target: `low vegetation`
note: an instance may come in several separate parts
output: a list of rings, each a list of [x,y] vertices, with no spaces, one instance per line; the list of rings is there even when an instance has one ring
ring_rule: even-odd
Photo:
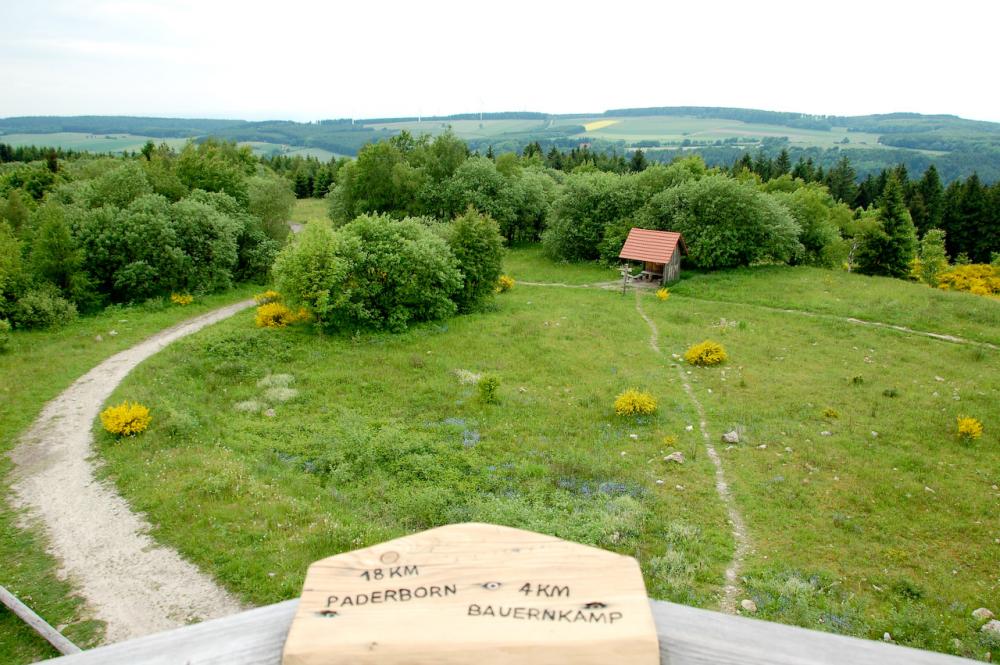
[[[98,436],[108,472],[136,508],[150,514],[161,540],[169,542],[253,603],[296,596],[306,565],[315,559],[449,521],[482,520],[530,528],[638,556],[652,596],[714,608],[733,545],[722,506],[714,493],[714,468],[704,453],[694,406],[668,366],[648,348],[649,328],[617,290],[522,286],[497,298],[497,309],[411,326],[401,334],[350,331],[321,336],[307,326],[259,331],[248,313],[172,346],[137,370],[110,399],[135,398],[168,417],[155,421],[138,445],[119,445],[103,432]],[[717,446],[753,545],[741,585],[764,618],[877,639],[887,632],[899,643],[980,658],[991,646],[970,611],[1000,602],[995,582],[998,444],[1000,358],[992,351],[851,323],[841,318],[797,315],[751,304],[679,297],[667,307],[648,307],[669,363],[679,363],[684,350],[708,337],[722,341],[733,357],[723,365],[684,368],[714,440],[735,429],[740,443]],[[787,268],[693,276],[711,291],[712,279],[751,295],[758,279],[767,278],[771,297],[802,298],[825,289],[824,271]],[[536,249],[510,251],[505,271],[523,281],[587,282],[598,267],[546,263]],[[910,285],[913,292],[954,301],[935,327],[946,333],[999,302]],[[645,386],[657,410],[620,417],[608,405],[632,386]],[[900,281],[843,274],[849,306]],[[980,437],[955,438],[959,416],[982,423]],[[907,299],[881,309],[893,321],[909,317]],[[277,376],[292,395],[272,393]],[[680,450],[684,463],[662,460]]]

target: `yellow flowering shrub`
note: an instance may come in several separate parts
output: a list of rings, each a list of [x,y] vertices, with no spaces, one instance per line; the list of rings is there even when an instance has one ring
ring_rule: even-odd
[[[100,415],[101,422],[107,432],[121,436],[133,436],[146,430],[151,422],[151,416],[148,408],[141,404],[125,401],[118,405],[107,408]]]
[[[262,293],[255,294],[254,299],[257,304],[261,305],[278,302],[282,299],[280,293],[274,290],[268,290]]]
[[[989,264],[970,264],[966,265],[957,265],[937,275],[939,289],[946,290],[966,291],[977,295],[1000,296],[1000,270]]]
[[[822,412],[822,417],[826,419],[835,419],[839,418],[839,412],[831,407],[826,407]]]
[[[286,306],[280,303],[272,302],[259,306],[256,311],[255,321],[256,327],[280,328],[295,322],[296,318],[296,314]]]
[[[662,287],[656,291],[656,297],[661,301],[667,300],[670,296],[670,292],[666,287]]]
[[[631,415],[649,415],[655,413],[657,409],[657,400],[649,393],[640,391],[637,389],[631,388],[618,395],[614,403],[615,413],[618,415],[630,416]]]
[[[979,420],[973,417],[963,416],[957,417],[957,434],[960,439],[969,441],[980,438],[983,432],[983,425]]]
[[[515,280],[511,277],[507,275],[501,275],[498,279],[496,290],[497,293],[502,293],[511,290],[515,285]]]
[[[192,295],[188,294],[181,294],[173,293],[170,297],[171,302],[178,305],[187,305],[192,303],[194,299]]]
[[[727,360],[727,353],[721,344],[710,340],[707,340],[692,346],[685,352],[684,357],[687,362],[693,365],[706,366],[710,366],[719,364]]]

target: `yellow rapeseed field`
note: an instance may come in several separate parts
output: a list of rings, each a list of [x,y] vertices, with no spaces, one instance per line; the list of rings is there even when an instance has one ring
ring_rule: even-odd
[[[584,127],[587,132],[593,132],[618,123],[621,121],[619,120],[601,120],[584,124]]]

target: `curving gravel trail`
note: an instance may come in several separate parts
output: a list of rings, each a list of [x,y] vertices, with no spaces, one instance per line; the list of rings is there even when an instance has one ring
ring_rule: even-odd
[[[244,609],[238,601],[173,549],[159,545],[148,534],[150,525],[142,515],[134,513],[112,485],[95,479],[91,427],[107,397],[134,367],[172,342],[233,315],[255,304],[249,299],[207,313],[164,330],[100,363],[47,404],[11,454],[14,465],[11,504],[25,510],[23,522],[39,522],[46,533],[50,551],[62,564],[60,574],[72,580],[86,600],[92,618],[106,622],[105,642],[112,643],[182,626],[190,622],[228,615]]]

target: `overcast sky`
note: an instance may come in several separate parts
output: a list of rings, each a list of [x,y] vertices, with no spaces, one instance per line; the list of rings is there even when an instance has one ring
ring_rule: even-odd
[[[548,2],[541,0],[438,2],[353,0],[349,2],[169,0],[0,0],[0,116],[102,114],[309,120],[325,118],[424,115],[485,111],[591,112],[624,107],[691,105],[740,107],[844,115],[906,111],[953,114],[1000,122],[1000,90],[997,86],[999,3],[991,0],[937,2],[865,0],[775,2],[738,0]]]

